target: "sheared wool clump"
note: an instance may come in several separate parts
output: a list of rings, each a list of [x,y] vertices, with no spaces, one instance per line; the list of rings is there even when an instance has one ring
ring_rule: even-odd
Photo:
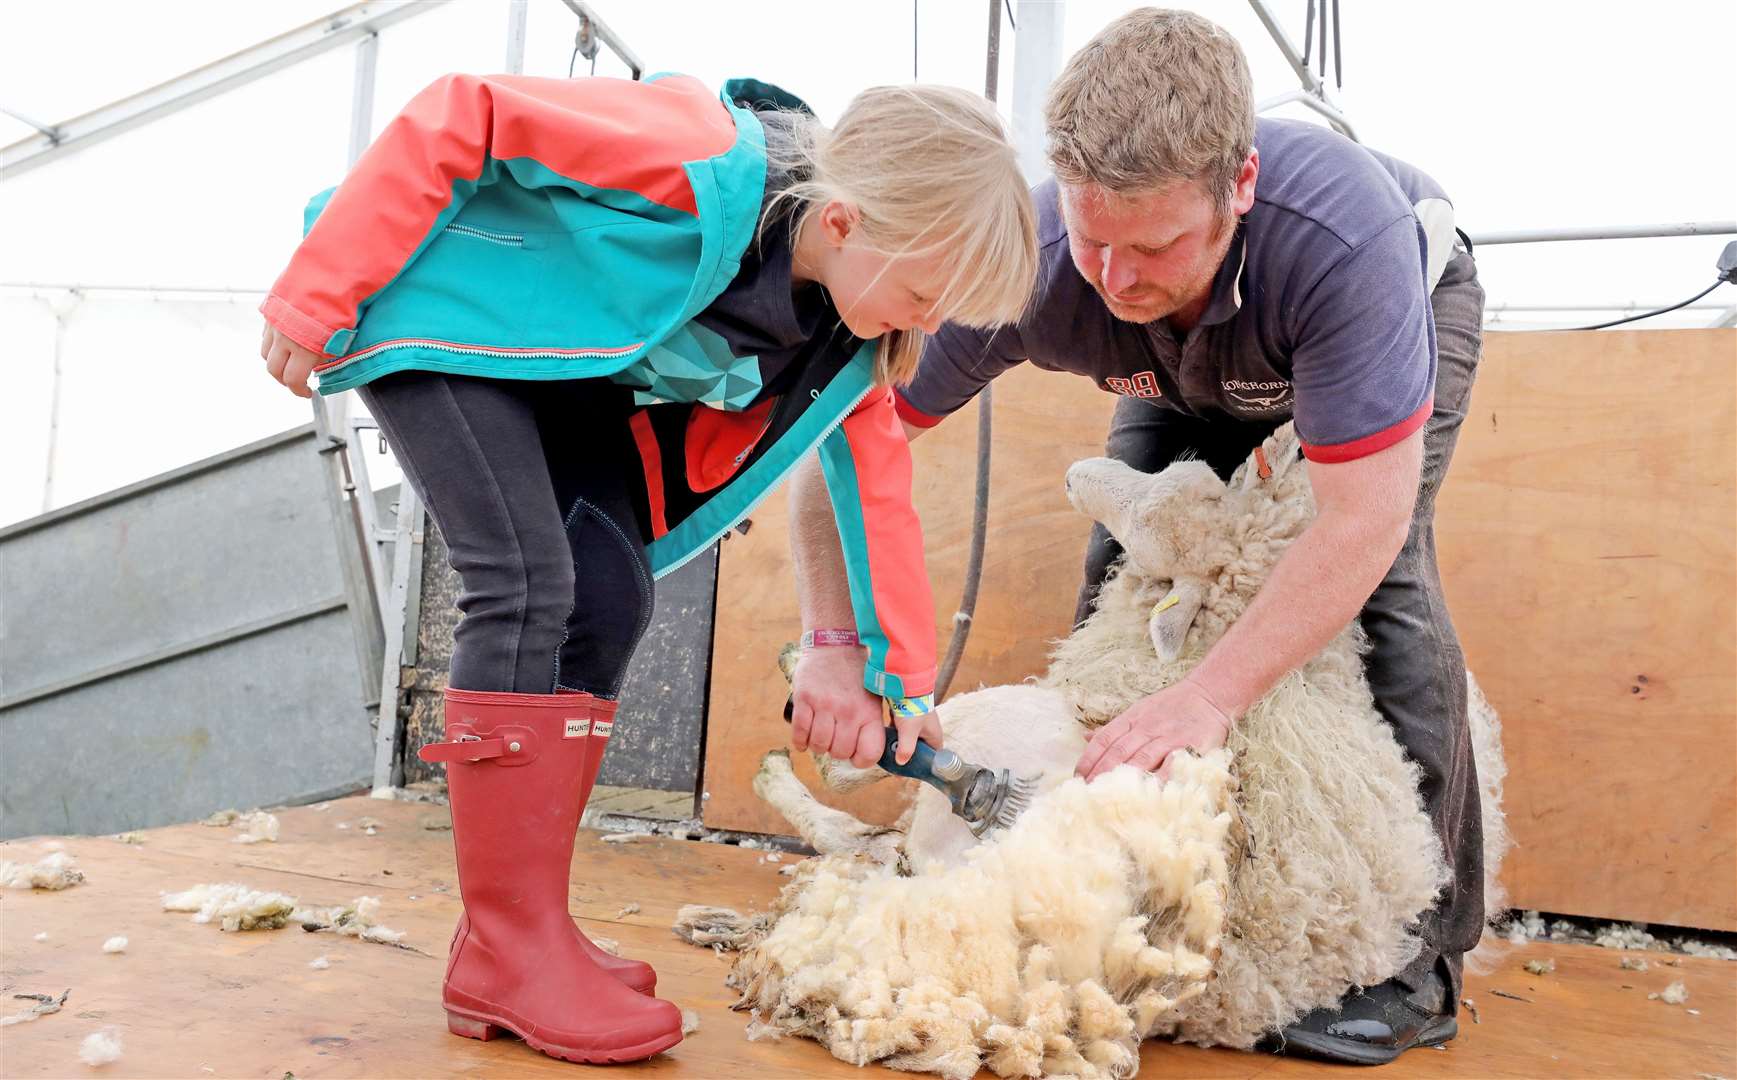
[[[234,809],[222,809],[214,812],[200,821],[201,825],[212,827],[228,827],[234,823],[243,816],[240,812]]]
[[[1655,937],[1641,926],[1634,924],[1622,924],[1614,923],[1594,933],[1593,943],[1601,947],[1621,949],[1642,949],[1659,947],[1659,943]],[[1576,927],[1563,921],[1559,923],[1566,931],[1562,936],[1573,938]]]
[[[313,969],[318,970],[325,970],[330,968],[330,962],[327,956],[323,955],[309,962],[308,966]]]
[[[1547,938],[1549,934],[1541,914],[1536,911],[1523,911],[1507,925],[1507,936],[1509,941],[1516,944]]]
[[[198,885],[186,891],[162,896],[163,910],[193,912],[192,922],[201,923],[217,922],[221,930],[230,932],[280,928],[288,924],[296,910],[297,898],[282,893],[258,891],[237,883]]]
[[[700,1028],[700,1020],[697,1011],[692,1009],[681,1009],[682,1021],[681,1030],[684,1037],[692,1034]]]
[[[758,1022],[787,1033],[813,1037],[843,1061],[968,1078],[986,1064],[1002,1075],[1127,1076],[1137,1060],[1137,1041],[1158,1026],[1178,1003],[1202,992],[1221,944],[1227,872],[1224,854],[1230,827],[1228,753],[1178,759],[1170,784],[1133,769],[1119,769],[1089,785],[1076,779],[1046,792],[1020,820],[952,865],[932,862],[906,876],[858,857],[833,855],[807,860],[780,896],[769,932],[740,957],[730,977]]]
[[[1544,975],[1554,973],[1557,968],[1553,959],[1535,959],[1527,961],[1524,965],[1524,970],[1535,975]]]
[[[1648,997],[1652,1000],[1661,1000],[1667,1004],[1680,1005],[1687,1001],[1689,995],[1684,983],[1680,981],[1672,981],[1663,992],[1649,993]]]
[[[1518,912],[1506,929],[1507,940],[1517,943],[1529,940],[1550,940],[1584,942],[1611,949],[1669,952],[1727,960],[1737,960],[1737,949],[1688,937],[1661,938],[1648,931],[1645,923],[1610,923],[1589,928],[1567,919],[1546,920],[1538,911]]]
[[[128,939],[124,936],[115,936],[106,940],[101,947],[103,952],[111,954],[123,952],[128,946]]]
[[[304,925],[316,925],[343,935],[357,937],[363,941],[386,944],[399,944],[404,936],[404,931],[394,930],[379,923],[378,918],[382,903],[378,897],[362,896],[345,905],[313,909],[297,908],[292,915],[293,920]]]
[[[678,912],[672,928],[676,935],[691,944],[723,948],[734,951],[747,948],[759,939],[770,925],[772,917],[768,914],[745,916],[732,909],[707,905],[684,905]]]
[[[57,847],[35,863],[0,860],[0,886],[16,889],[35,889],[49,891],[63,890],[84,881],[84,875],[76,866],[73,856]]]
[[[201,923],[218,922],[221,929],[227,931],[272,930],[294,923],[376,943],[399,944],[404,933],[379,924],[378,917],[381,905],[378,897],[361,896],[348,904],[326,907],[302,907],[296,898],[283,893],[258,891],[237,883],[200,885],[181,893],[163,895],[163,910],[194,912],[193,921]]]
[[[243,832],[235,838],[235,843],[250,844],[264,842],[275,842],[279,835],[279,820],[273,815],[260,810],[248,815],[239,822]]]
[[[114,1062],[121,1057],[123,1047],[119,1028],[110,1026],[102,1029],[87,1036],[80,1045],[79,1058],[86,1065],[94,1067]]]
[[[45,942],[49,940],[50,935],[45,931],[33,935],[33,940],[39,942]]]

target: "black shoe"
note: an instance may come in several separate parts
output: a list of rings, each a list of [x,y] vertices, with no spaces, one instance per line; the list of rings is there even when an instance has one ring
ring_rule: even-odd
[[[1458,1026],[1441,981],[1432,975],[1430,986],[1416,993],[1396,979],[1344,996],[1336,1007],[1319,1008],[1256,1045],[1258,1050],[1356,1065],[1379,1065],[1391,1062],[1407,1050],[1421,1046],[1437,1046],[1457,1036]]]

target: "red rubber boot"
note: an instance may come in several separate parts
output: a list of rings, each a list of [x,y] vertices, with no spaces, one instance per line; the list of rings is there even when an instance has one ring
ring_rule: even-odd
[[[447,741],[426,746],[418,754],[425,761],[446,763],[460,891],[465,911],[454,937],[441,995],[452,1033],[487,1040],[509,1030],[537,1050],[565,1060],[596,1064],[641,1060],[677,1044],[682,1039],[680,1011],[672,1004],[634,991],[591,959],[568,912],[568,885],[573,846],[586,788],[593,701],[577,702],[573,696],[447,691]]]
[[[583,699],[590,707],[590,724],[585,767],[581,776],[580,801],[581,812],[587,804],[598,777],[619,703],[579,692],[559,690],[558,695]],[[632,989],[644,994],[654,994],[656,985],[656,972],[649,964],[608,953],[591,941],[575,923],[575,931],[582,946],[593,961]]]

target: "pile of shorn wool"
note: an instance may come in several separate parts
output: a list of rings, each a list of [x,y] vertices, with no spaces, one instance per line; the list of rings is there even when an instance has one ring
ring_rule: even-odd
[[[1232,828],[1227,752],[1179,759],[1170,782],[1122,769],[1090,785],[1075,780],[1053,790],[1006,832],[969,852],[963,862],[915,867],[909,877],[865,860],[834,857],[807,861],[779,899],[770,933],[747,946],[731,976],[761,1023],[755,1034],[785,1033],[815,1037],[843,1060],[966,1078],[985,1065],[1001,1075],[1127,1076],[1137,1065],[1138,1042],[1159,1027],[1176,1006],[1206,988],[1224,925],[1227,832]]]

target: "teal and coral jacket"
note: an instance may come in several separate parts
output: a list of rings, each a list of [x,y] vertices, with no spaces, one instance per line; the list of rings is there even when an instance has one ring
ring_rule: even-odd
[[[380,135],[340,186],[310,204],[307,234],[260,310],[270,324],[326,359],[315,368],[323,395],[355,387],[392,371],[419,370],[513,380],[615,379],[658,390],[630,420],[643,463],[652,535],[643,538],[655,575],[662,576],[703,551],[748,514],[810,452],[818,449],[843,545],[858,632],[868,651],[864,687],[890,698],[918,698],[932,691],[936,672],[933,606],[911,494],[911,456],[888,389],[874,387],[875,341],[810,364],[782,395],[755,401],[727,389],[735,358],[695,318],[729,285],[756,230],[767,176],[763,129],[751,110],[687,77],[671,75],[645,81],[458,75],[444,77],[417,95]]]

